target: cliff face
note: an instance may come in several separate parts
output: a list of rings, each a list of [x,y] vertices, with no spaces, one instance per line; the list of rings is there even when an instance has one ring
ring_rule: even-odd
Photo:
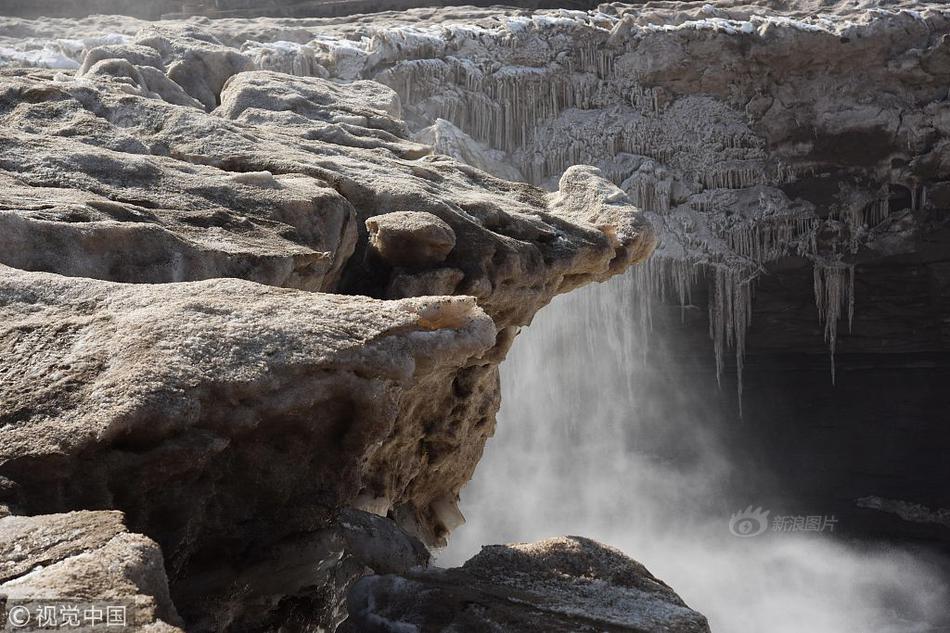
[[[165,628],[183,623],[195,630],[334,627],[345,615],[342,603],[348,584],[368,570],[393,574],[428,561],[427,545],[438,545],[459,522],[457,491],[469,479],[493,426],[499,402],[497,369],[520,326],[556,294],[616,274],[653,251],[654,235],[637,208],[593,167],[568,169],[555,193],[498,179],[411,142],[394,91],[366,80],[346,84],[255,69],[253,59],[188,25],[146,29],[128,42],[89,49],[73,74],[17,67],[0,70],[0,196],[0,349],[4,350],[0,394],[0,508],[0,529],[15,545],[7,552],[0,592],[15,601],[62,595],[129,600],[140,606],[133,623]]]
[[[131,18],[0,20],[0,302],[4,381],[0,387],[0,503],[54,530],[60,521],[106,526],[102,539],[24,560],[68,565],[77,552],[106,556],[122,530],[107,511],[77,517],[69,511],[121,510],[134,533],[144,581],[122,586],[122,596],[146,595],[142,621],[204,629],[333,626],[343,618],[345,589],[369,568],[378,574],[406,574],[460,522],[456,496],[477,463],[499,407],[497,368],[517,333],[555,294],[611,276],[658,250],[636,273],[643,326],[670,302],[686,304],[688,356],[699,338],[714,351],[708,368],[728,382],[747,357],[763,360],[745,399],[747,416],[767,407],[788,368],[801,372],[801,385],[829,384],[828,347],[841,369],[886,357],[899,369],[874,375],[885,383],[925,356],[945,368],[948,175],[948,13],[940,4],[765,4],[664,2],[644,7],[614,4],[589,12],[456,8],[334,19],[189,20],[147,23]],[[471,589],[489,612],[506,590],[494,577],[463,570],[435,595],[462,601]],[[371,595],[403,610],[398,580],[372,580],[354,600],[364,620]],[[938,444],[943,439],[927,399],[918,422]],[[168,607],[154,544],[160,545],[175,607]],[[19,540],[24,519],[7,516],[0,524]],[[0,579],[2,592],[23,581],[24,568]],[[897,313],[906,325],[890,331],[883,318]],[[438,583],[438,574],[409,578],[422,587]],[[915,500],[940,506],[939,490]],[[943,481],[935,458],[926,481]],[[918,495],[913,485],[881,496]],[[893,401],[878,389],[868,403]],[[845,317],[860,336],[843,336]],[[597,568],[578,577],[604,580]]]
[[[643,328],[658,328],[691,372],[697,350],[710,350],[712,362],[701,365],[717,377],[705,394],[723,419],[774,469],[778,485],[806,508],[847,515],[846,522],[875,535],[919,536],[946,542],[944,526],[905,522],[856,502],[869,494],[938,510],[950,504],[942,483],[950,474],[941,456],[949,445],[941,414],[950,404],[941,385],[948,366],[947,270],[950,254],[948,224],[948,11],[942,3],[724,2],[707,3],[603,4],[594,12],[493,10],[412,11],[371,21],[359,18],[325,27],[328,36],[279,56],[256,39],[293,37],[288,24],[275,21],[251,31],[230,27],[231,41],[253,54],[258,63],[300,67],[309,55],[332,76],[373,78],[393,88],[401,97],[405,117],[416,137],[445,153],[503,177],[553,187],[567,165],[593,163],[641,207],[660,235],[656,256],[635,271]]]

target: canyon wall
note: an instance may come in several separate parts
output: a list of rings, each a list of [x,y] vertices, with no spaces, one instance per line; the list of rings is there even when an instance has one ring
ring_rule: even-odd
[[[615,275],[657,251],[635,271],[635,309],[644,332],[683,319],[682,356],[706,355],[705,370],[724,384],[707,399],[753,438],[780,468],[798,498],[825,494],[816,481],[796,474],[802,456],[829,448],[812,466],[843,482],[831,495],[865,499],[858,512],[876,515],[905,503],[946,508],[942,379],[948,365],[948,272],[950,13],[938,3],[658,3],[647,6],[610,4],[589,12],[451,8],[332,19],[195,19],[149,22],[110,15],[71,20],[0,18],[0,249],[4,362],[0,494],[11,535],[28,528],[24,516],[96,526],[98,538],[45,556],[65,565],[80,551],[105,556],[130,538],[107,510],[122,510],[148,573],[122,590],[151,597],[141,621],[202,629],[331,626],[343,620],[345,590],[368,569],[381,574],[407,574],[461,522],[457,495],[475,468],[499,407],[497,368],[518,332],[556,294]],[[361,613],[373,593],[401,608],[382,579],[351,598]],[[501,592],[491,574],[461,570],[461,586]],[[906,537],[906,523],[897,510],[882,518],[881,531]],[[762,426],[780,399],[796,402],[783,424]],[[945,539],[943,524],[917,521],[922,538]],[[5,592],[27,572],[19,567],[1,580]],[[850,457],[857,437],[873,458]],[[164,571],[155,566],[156,543],[164,555]],[[173,609],[161,591],[167,573]]]
[[[133,38],[82,51],[80,68],[66,72],[13,65],[0,70],[0,178],[4,183],[0,213],[0,347],[3,357],[0,397],[0,531],[4,556],[0,590],[9,609],[47,598],[121,599],[132,605],[130,625],[197,630],[334,629],[346,616],[343,600],[351,583],[368,572],[397,573],[421,565],[459,522],[458,491],[469,479],[493,428],[499,401],[498,368],[517,332],[554,295],[612,276],[650,255],[656,243],[652,229],[623,193],[591,166],[568,169],[554,192],[496,178],[411,141],[396,93],[379,83],[296,76],[258,68],[252,58],[189,24],[145,28]],[[668,589],[658,600],[680,601]]]

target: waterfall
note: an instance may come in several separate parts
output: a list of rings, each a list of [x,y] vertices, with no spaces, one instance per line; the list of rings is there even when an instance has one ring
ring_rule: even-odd
[[[763,498],[770,473],[743,456],[741,424],[734,408],[708,402],[708,393],[715,393],[715,366],[705,345],[685,356],[673,339],[681,316],[678,309],[654,311],[655,328],[642,328],[636,269],[621,277],[559,297],[522,331],[502,368],[503,402],[495,437],[489,442],[473,481],[461,492],[461,509],[470,522],[458,529],[437,564],[454,566],[476,553],[482,544],[533,540],[554,535],[581,534],[620,548],[674,587],[689,605],[708,616],[713,631],[724,633],[902,633],[941,630],[931,626],[950,603],[950,594],[936,562],[908,551],[850,544],[826,534],[765,533],[755,538],[741,538],[729,532],[731,514],[748,506],[770,504],[776,498]],[[721,398],[734,397],[732,389],[723,389]]]

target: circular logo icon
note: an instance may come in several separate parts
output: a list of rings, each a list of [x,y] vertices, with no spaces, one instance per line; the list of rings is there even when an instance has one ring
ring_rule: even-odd
[[[8,620],[11,626],[15,628],[21,628],[26,626],[30,622],[31,614],[29,608],[22,605],[18,605],[10,608],[8,612]]]
[[[768,519],[769,511],[761,508],[754,508],[750,505],[747,509],[732,514],[729,524],[729,530],[733,535],[744,538],[757,536],[765,532],[769,526]]]

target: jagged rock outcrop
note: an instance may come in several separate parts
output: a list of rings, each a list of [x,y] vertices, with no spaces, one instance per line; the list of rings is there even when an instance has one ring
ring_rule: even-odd
[[[236,280],[213,280],[185,284],[129,285],[2,269],[4,382],[1,398],[4,426],[0,469],[10,482],[5,493],[17,513],[36,514],[79,508],[122,508],[132,528],[157,538],[164,550],[178,605],[185,617],[209,611],[209,601],[247,590],[241,609],[276,593],[275,601],[306,585],[294,574],[276,573],[258,588],[248,567],[272,564],[284,547],[311,564],[343,553],[323,536],[339,509],[348,505],[378,477],[406,488],[427,457],[418,451],[420,421],[407,415],[438,386],[451,389],[453,382],[476,370],[495,343],[495,324],[468,298],[410,299],[386,302],[282,289]],[[225,624],[227,605],[218,605],[214,628]],[[372,457],[383,449],[393,458],[385,468]],[[417,496],[451,494],[442,490],[415,491]],[[453,436],[462,445],[472,438]]]
[[[0,70],[0,314],[0,376],[0,500],[18,515],[39,517],[80,510],[121,510],[130,528],[161,545],[174,605],[189,630],[331,628],[345,616],[342,602],[348,585],[365,572],[401,573],[428,560],[423,544],[439,545],[460,521],[457,492],[469,479],[492,429],[499,402],[498,367],[519,328],[556,294],[613,275],[651,254],[653,232],[624,194],[590,168],[569,172],[556,193],[495,178],[411,141],[397,93],[374,81],[345,83],[249,68],[249,58],[193,25],[146,28],[131,39],[92,49],[74,75],[18,68]]]
[[[164,550],[173,597],[186,622],[199,628],[333,625],[341,619],[344,589],[367,569],[401,575],[424,558],[417,540],[438,545],[461,520],[456,498],[491,435],[498,403],[497,368],[519,328],[556,294],[617,273],[657,248],[658,256],[637,271],[643,326],[649,328],[653,306],[667,300],[686,303],[688,354],[695,355],[697,334],[713,338],[715,374],[722,374],[730,346],[740,375],[746,352],[889,354],[911,350],[902,368],[947,352],[948,100],[950,17],[942,3],[723,2],[606,4],[591,12],[456,8],[335,19],[188,20],[153,24],[130,18],[0,20],[0,96],[0,253],[6,384],[0,415],[5,453],[0,465],[0,501],[29,514],[116,508]],[[896,311],[912,325],[896,334],[877,317]],[[366,545],[366,533],[392,544],[392,561]],[[870,493],[946,507],[942,499],[866,490]],[[837,327],[854,315],[857,336],[842,342]],[[392,256],[387,241],[413,250]]]
[[[940,228],[947,178],[947,9],[934,2],[721,2],[702,3],[602,4],[594,11],[527,12],[515,9],[418,9],[342,20],[228,19],[206,22],[203,27],[260,67],[345,79],[375,79],[393,88],[401,98],[405,118],[418,137],[450,155],[506,178],[520,177],[552,189],[567,166],[592,163],[642,207],[661,233],[658,257],[641,271],[645,312],[651,295],[667,294],[686,304],[700,285],[708,294],[709,327],[720,375],[731,347],[740,376],[755,282],[781,265],[812,270],[815,311],[832,358],[838,347],[838,323],[853,315],[852,279],[855,266],[921,251],[918,240]],[[14,45],[5,55],[18,62],[78,64],[82,54],[66,33],[86,36],[90,49],[113,29],[129,42],[145,22],[48,21],[11,21],[6,28]]]
[[[121,513],[112,511],[81,511],[72,513],[35,516],[3,516],[0,521],[0,609],[5,626],[17,624],[34,629],[61,625],[58,609],[43,621],[40,610],[45,606],[63,606],[76,610],[77,621],[86,624],[125,626],[131,629],[161,633],[179,633],[181,621],[170,599],[161,551],[153,541],[140,535],[129,533],[123,524]],[[89,609],[94,610],[90,621],[83,617]],[[114,614],[107,614],[107,610],[117,609]]]
[[[688,608],[676,594],[641,565],[616,550],[580,537],[552,538],[537,543],[489,546],[459,568],[420,570],[401,575],[364,576],[353,588],[348,601],[350,617],[340,630],[347,632],[378,633],[464,631],[499,631],[579,633],[663,631],[670,633],[709,633],[706,618]]]

